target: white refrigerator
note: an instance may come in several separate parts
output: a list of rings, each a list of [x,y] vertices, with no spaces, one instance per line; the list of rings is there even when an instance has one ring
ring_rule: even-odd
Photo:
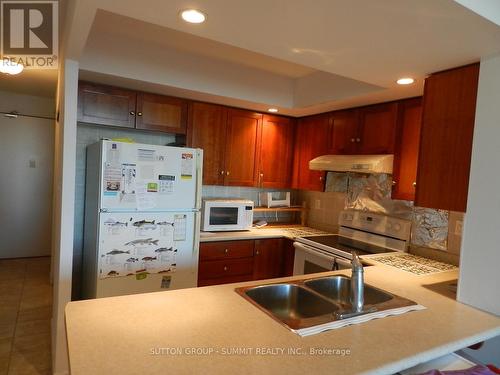
[[[197,285],[201,192],[202,150],[196,149],[119,142],[103,140],[87,147],[86,195],[83,264],[83,298],[96,298],[192,287]]]

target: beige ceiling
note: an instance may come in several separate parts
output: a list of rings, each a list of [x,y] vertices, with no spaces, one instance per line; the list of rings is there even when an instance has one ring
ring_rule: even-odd
[[[422,92],[422,82],[429,73],[477,61],[482,57],[500,53],[500,27],[492,22],[452,0],[316,0],[312,2],[304,0],[141,0],[72,0],[70,8],[74,12],[66,32],[68,57],[84,61],[89,66],[97,64],[91,62],[89,56],[97,57],[85,35],[94,35],[94,45],[103,54],[102,45],[95,38],[103,33],[121,34],[124,40],[142,41],[139,49],[150,57],[161,51],[155,49],[174,50],[200,57],[201,61],[218,61],[270,73],[276,76],[298,80],[318,73],[329,74],[374,89],[362,90],[356,95],[344,97],[329,93],[323,87],[323,94],[315,101],[309,96],[304,107],[296,107],[293,99],[290,105],[283,105],[283,112],[298,115],[323,110],[417,95]],[[208,14],[207,22],[200,25],[187,24],[179,19],[179,10],[195,6]],[[251,95],[246,99],[243,94],[238,98],[249,107],[273,105],[271,94],[263,95],[260,102]],[[191,95],[212,95],[216,98],[224,97],[226,93],[209,92],[202,87],[182,87],[178,82],[171,89],[187,90]],[[411,87],[398,87],[394,81],[401,76],[414,76],[418,83]],[[102,14],[110,20],[119,15],[123,16],[122,28],[102,24]],[[150,76],[137,74],[138,85],[157,84]],[[115,45],[110,45],[106,53],[113,54]],[[126,72],[126,79],[134,79],[133,72]],[[113,72],[104,70],[99,72],[112,77]],[[172,83],[166,80],[165,87]],[[309,81],[307,87],[313,91]],[[325,81],[315,77],[317,82]],[[259,94],[258,86],[254,91]]]
[[[9,75],[0,73],[0,91],[11,91],[17,93],[24,94],[47,97],[55,97],[58,71],[51,69],[40,69],[32,70],[26,69],[18,75]]]

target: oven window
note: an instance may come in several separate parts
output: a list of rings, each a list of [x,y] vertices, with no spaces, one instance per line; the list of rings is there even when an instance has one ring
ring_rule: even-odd
[[[238,224],[238,213],[239,209],[236,207],[211,207],[210,210],[209,225],[234,225]]]
[[[322,267],[314,263],[313,263],[306,260],[304,262],[304,274],[309,274],[323,272],[331,271],[331,269],[328,269],[324,267]]]

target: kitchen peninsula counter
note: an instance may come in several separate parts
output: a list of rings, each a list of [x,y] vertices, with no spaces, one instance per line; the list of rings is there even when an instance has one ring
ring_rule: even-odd
[[[71,371],[72,375],[87,374],[274,374],[390,374],[433,359],[484,340],[500,335],[500,318],[458,302],[434,286],[444,285],[457,279],[457,270],[425,276],[417,276],[383,265],[365,267],[365,283],[415,301],[427,309],[346,327],[302,338],[290,331],[234,292],[235,287],[267,283],[259,281],[74,302],[69,303],[66,308],[67,337]],[[314,275],[298,276],[271,280],[273,282],[333,274],[351,274],[345,270]]]

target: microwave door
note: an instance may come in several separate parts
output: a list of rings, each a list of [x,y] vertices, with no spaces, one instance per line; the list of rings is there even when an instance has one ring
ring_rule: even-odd
[[[211,207],[209,214],[209,226],[216,226],[237,225],[238,223],[239,209],[236,207]]]

